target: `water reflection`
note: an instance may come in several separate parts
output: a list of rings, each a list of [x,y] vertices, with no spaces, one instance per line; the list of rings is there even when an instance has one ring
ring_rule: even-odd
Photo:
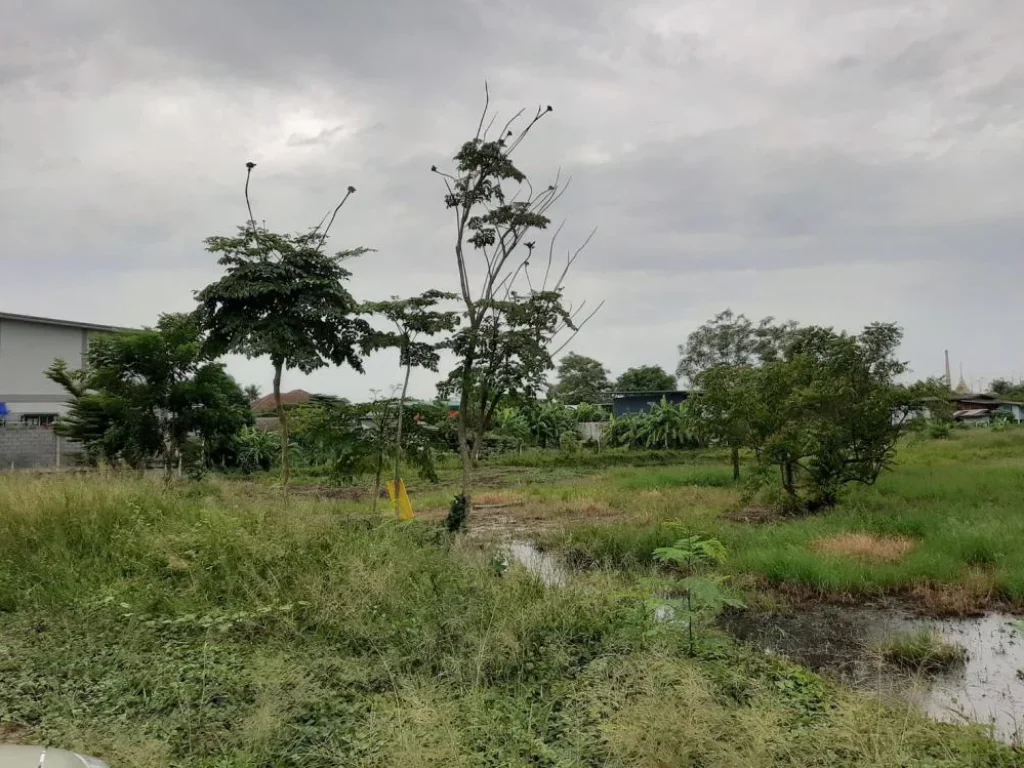
[[[553,554],[544,552],[538,549],[532,542],[520,540],[514,540],[505,545],[506,552],[515,560],[540,579],[546,586],[564,586],[567,579],[566,572],[558,558]]]
[[[770,653],[777,653],[855,687],[889,697],[895,696],[913,701],[935,719],[950,722],[973,722],[992,726],[995,737],[1010,744],[1024,745],[1024,626],[1013,616],[995,613],[979,618],[952,620],[930,620],[913,617],[901,611],[819,606],[787,614],[758,615],[751,613],[728,617],[722,623],[733,635]],[[963,646],[969,654],[965,665],[942,675],[904,674],[881,660],[873,650],[882,639],[895,634],[923,630],[935,632],[948,642]]]

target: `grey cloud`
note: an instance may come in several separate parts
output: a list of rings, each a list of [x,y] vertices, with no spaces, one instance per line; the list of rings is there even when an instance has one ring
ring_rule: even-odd
[[[588,0],[498,2],[494,0],[397,0],[385,3],[332,3],[320,0],[145,3],[132,0],[14,0],[0,29],[0,228],[5,234],[2,303],[12,310],[115,322],[152,322],[157,311],[188,305],[188,287],[217,272],[201,241],[244,221],[244,161],[259,162],[252,193],[257,216],[275,228],[296,229],[315,223],[350,183],[360,190],[337,221],[334,245],[378,248],[354,266],[353,289],[366,298],[452,285],[451,223],[432,164],[444,166],[478,119],[486,78],[500,113],[551,101],[556,108],[517,159],[543,182],[560,167],[574,182],[553,215],[568,222],[558,248],[572,247],[599,226],[570,286],[573,298],[609,301],[574,346],[602,357],[615,370],[648,360],[671,365],[675,344],[707,314],[726,306],[821,322],[862,324],[878,316],[922,324],[907,335],[910,353],[931,359],[930,347],[965,342],[958,312],[1006,325],[1024,321],[1004,287],[1024,280],[1018,249],[1024,238],[1024,5],[993,0],[780,0],[769,5],[752,0],[644,0],[630,4]],[[985,276],[960,292],[965,306],[950,313],[951,282],[963,275],[1001,275],[994,301]],[[363,389],[385,384],[391,365],[383,363],[353,385]],[[998,349],[986,347],[976,367],[998,374]],[[837,306],[857,286],[856,308]]]

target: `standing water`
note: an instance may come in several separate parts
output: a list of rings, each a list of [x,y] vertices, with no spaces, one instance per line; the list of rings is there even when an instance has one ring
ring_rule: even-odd
[[[566,582],[566,572],[559,560],[555,555],[541,551],[532,542],[520,540],[513,540],[506,545],[505,549],[512,559],[519,563],[536,576],[547,586],[564,586]]]
[[[979,618],[951,620],[920,619],[900,610],[830,606],[816,606],[785,614],[742,613],[723,618],[723,627],[738,639],[770,653],[780,655],[858,689],[914,703],[935,720],[953,723],[975,723],[990,726],[997,740],[1024,747],[1024,622],[1008,614],[992,613]],[[907,673],[882,660],[877,648],[887,637],[926,630],[967,651],[965,664],[943,673]],[[548,586],[565,586],[568,572],[555,555],[539,550],[531,541],[511,540],[504,545],[505,552]]]
[[[951,620],[930,620],[913,617],[901,611],[827,606],[819,606],[784,615],[743,614],[726,618],[722,624],[732,635],[769,653],[777,653],[859,689],[914,702],[933,719],[955,723],[973,722],[991,726],[996,739],[1019,746],[1024,744],[1024,624],[1010,615],[993,613],[980,618]],[[881,659],[876,647],[888,637],[922,630],[932,632],[947,642],[966,649],[967,663],[942,674],[905,674]]]

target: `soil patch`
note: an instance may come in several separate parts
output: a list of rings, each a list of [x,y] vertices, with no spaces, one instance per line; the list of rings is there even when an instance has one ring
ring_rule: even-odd
[[[0,722],[0,745],[5,744],[21,744],[26,742],[31,732],[30,728],[26,726],[14,723],[6,723]]]
[[[905,537],[883,537],[865,533],[844,533],[815,540],[811,544],[811,548],[820,553],[845,557],[876,563],[895,563],[901,561],[914,547],[914,541]]]

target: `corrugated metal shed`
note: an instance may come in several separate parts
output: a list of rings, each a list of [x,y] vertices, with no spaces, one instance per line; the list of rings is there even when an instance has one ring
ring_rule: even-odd
[[[650,391],[646,392],[634,392],[612,393],[612,407],[615,418],[649,412],[654,405],[664,400],[673,405],[683,404],[689,397],[689,391]]]

